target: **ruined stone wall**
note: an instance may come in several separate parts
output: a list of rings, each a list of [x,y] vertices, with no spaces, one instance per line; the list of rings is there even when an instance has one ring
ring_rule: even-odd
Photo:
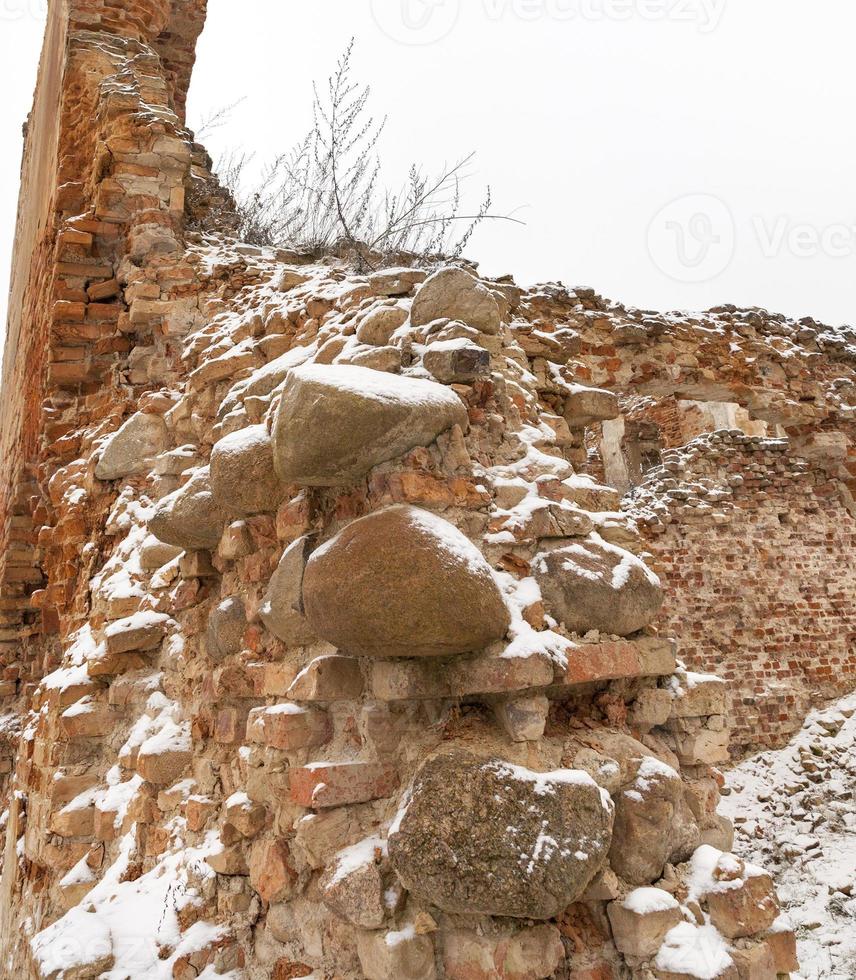
[[[732,828],[715,813],[727,740],[723,683],[678,670],[673,644],[648,625],[659,609],[659,589],[639,558],[633,522],[617,513],[618,494],[572,472],[594,391],[569,387],[560,417],[538,395],[535,367],[506,326],[521,297],[460,270],[390,270],[362,279],[335,265],[294,264],[295,257],[197,237],[184,252],[138,267],[139,287],[179,266],[195,271],[197,319],[185,320],[179,363],[155,343],[134,348],[132,376],[165,379],[120,426],[85,428],[78,460],[56,472],[55,497],[80,503],[111,489],[111,509],[89,532],[88,615],[63,645],[61,662],[37,687],[19,745],[4,869],[11,918],[5,947],[22,973],[54,978],[65,967],[93,977],[117,962],[136,976],[415,978],[626,976],[636,962],[667,978],[700,939],[697,922],[664,939],[682,921],[678,900],[698,901],[739,944],[722,962],[791,963],[792,939],[781,929],[770,879],[723,856]],[[715,875],[732,874],[738,904],[718,902]]]
[[[812,698],[830,697],[853,689],[853,614],[856,592],[848,555],[852,550],[856,339],[852,329],[831,330],[807,319],[797,322],[761,311],[741,311],[726,307],[693,316],[664,316],[625,309],[586,292],[547,287],[526,302],[541,315],[540,331],[561,319],[578,334],[578,377],[619,394],[619,405],[589,420],[587,472],[622,488],[626,512],[635,514],[668,588],[667,622],[686,643],[686,656],[693,669],[720,672],[729,679],[737,752],[758,745],[778,744],[800,725]],[[742,443],[738,437],[764,428],[784,438],[781,442]],[[721,430],[722,418],[735,420],[736,430],[694,439],[697,430]],[[667,461],[667,473],[657,467],[660,459]],[[576,298],[578,308],[562,315]]]
[[[474,267],[380,269],[359,276],[341,260],[240,244],[203,219],[213,180],[181,117],[203,5],[192,1],[55,5],[27,150],[4,403],[30,405],[5,439],[4,637],[0,957],[13,976],[85,980],[115,968],[145,980],[340,978],[344,980],[517,980],[694,976],[713,962],[722,977],[793,971],[794,945],[769,876],[729,855],[732,826],[716,813],[729,737],[724,682],[679,667],[680,648],[658,622],[662,594],[634,514],[620,511],[620,494],[587,476],[589,432],[620,412],[615,391],[659,398],[679,387],[684,398],[723,398],[788,423],[793,440],[836,457],[824,477],[847,500],[849,342],[827,332],[734,311],[710,315],[718,328],[611,307],[589,291],[479,279]],[[32,217],[33,188],[48,188],[49,211]],[[808,374],[795,349],[811,361],[822,346],[824,361]]]
[[[728,682],[733,746],[737,752],[780,744],[798,728],[811,705],[856,689],[856,574],[852,557],[856,539],[856,521],[843,504],[836,483],[792,452],[787,441],[753,438],[736,431],[718,431],[663,454],[663,466],[651,471],[624,505],[636,515],[667,589],[666,612],[668,627],[682,637],[682,656],[694,670],[716,673]]]

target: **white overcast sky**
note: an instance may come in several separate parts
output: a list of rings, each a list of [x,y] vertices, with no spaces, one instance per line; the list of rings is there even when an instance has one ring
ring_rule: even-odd
[[[523,284],[560,279],[648,309],[703,308],[729,301],[837,323],[856,321],[856,206],[853,176],[856,142],[852,45],[856,32],[854,0],[476,0],[211,0],[191,93],[190,123],[242,97],[228,124],[206,140],[214,156],[229,147],[255,151],[259,161],[289,147],[308,128],[312,78],[324,79],[352,35],[356,38],[355,64],[361,79],[372,84],[375,112],[390,117],[382,149],[386,172],[393,179],[416,160],[432,171],[474,149],[473,196],[489,182],[499,211],[520,208],[526,227],[492,224],[478,231],[468,251],[489,275],[510,272]],[[44,0],[0,0],[0,63],[6,76],[0,108],[0,266],[5,280],[13,227],[22,122],[30,103]]]

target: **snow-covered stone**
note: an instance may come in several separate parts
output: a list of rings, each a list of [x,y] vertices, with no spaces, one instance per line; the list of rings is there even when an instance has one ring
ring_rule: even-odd
[[[654,619],[663,604],[663,593],[658,579],[639,558],[629,552],[592,537],[584,542],[576,543],[543,553],[536,559],[533,569],[549,611],[571,631],[584,634],[591,630],[626,636],[639,631]]]
[[[373,466],[397,458],[416,446],[428,446],[443,432],[455,425],[467,428],[467,414],[462,402],[453,391],[434,382],[396,376],[355,366],[317,364],[293,369],[288,375],[274,424],[273,439],[276,471],[283,483],[310,486],[339,486],[359,481]]]
[[[440,319],[459,320],[485,334],[497,334],[501,324],[501,314],[496,298],[489,289],[466,270],[448,267],[433,274],[420,287],[412,304],[411,321],[414,326],[421,326]]]
[[[216,548],[228,516],[212,492],[208,467],[203,467],[195,472],[183,487],[161,499],[158,503],[148,525],[150,532],[161,541],[186,550]]]
[[[417,897],[451,913],[474,913],[536,919],[549,919],[577,900],[605,861],[612,833],[612,802],[587,774],[569,769],[540,774],[500,760],[478,758],[461,749],[436,756],[422,766],[405,796],[389,834],[389,856],[405,887]]]
[[[480,650],[503,636],[511,619],[492,573],[478,549],[455,527],[428,511],[409,507],[392,507],[352,522],[341,533],[314,551],[307,564],[303,580],[303,601],[307,620],[317,634],[349,654],[380,658],[445,656]]]
[[[158,415],[136,412],[105,443],[95,470],[96,479],[107,481],[115,480],[131,475],[146,472],[152,464],[153,459],[166,447],[167,428],[163,418]]]
[[[274,468],[273,443],[265,425],[254,425],[236,431],[219,440],[212,449],[210,464],[210,479],[212,492],[217,502],[225,511],[237,516],[276,510],[285,493],[285,488],[279,480]]]

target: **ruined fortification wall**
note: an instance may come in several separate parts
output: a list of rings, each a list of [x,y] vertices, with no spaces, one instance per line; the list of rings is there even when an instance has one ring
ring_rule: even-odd
[[[699,947],[724,977],[794,970],[794,943],[768,875],[730,856],[732,826],[716,812],[730,737],[724,682],[679,667],[680,649],[660,620],[661,591],[635,514],[621,510],[619,493],[587,476],[593,434],[622,411],[618,396],[730,401],[788,432],[793,446],[819,453],[818,471],[846,506],[852,481],[849,339],[775,318],[725,311],[693,322],[607,305],[590,291],[479,279],[474,267],[378,269],[361,276],[339,259],[241,245],[202,220],[212,184],[204,153],[183,127],[182,109],[204,3],[56,4],[28,140],[4,404],[28,406],[2,435],[10,472],[5,488],[3,745],[5,762],[0,954],[13,976],[93,978],[114,967],[139,978],[363,978],[374,980],[675,977],[699,974]],[[48,211],[30,213],[34,188],[50,188]]]
[[[130,393],[124,372],[129,352],[155,325],[133,309],[134,292],[119,274],[122,262],[153,250],[166,254],[177,249],[183,216],[184,182],[190,170],[191,149],[186,138],[177,137],[196,37],[203,26],[204,7],[191,1],[175,4],[180,31],[169,24],[169,3],[52,3],[34,106],[27,129],[4,366],[4,410],[0,442],[7,477],[0,493],[0,605],[2,609],[5,695],[22,693],[45,672],[50,646],[31,644],[30,638],[68,632],[73,619],[61,625],[61,617],[72,610],[86,564],[79,553],[85,530],[92,526],[86,506],[64,508],[49,486],[58,469],[76,456],[87,421],[120,418]],[[171,60],[164,66],[146,41],[165,47]]]

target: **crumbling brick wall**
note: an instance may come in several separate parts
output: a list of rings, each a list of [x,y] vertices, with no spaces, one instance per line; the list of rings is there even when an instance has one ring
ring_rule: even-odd
[[[732,743],[737,752],[780,744],[797,729],[811,704],[856,689],[856,566],[852,560],[856,543],[856,520],[843,504],[838,483],[793,453],[786,440],[765,440],[730,431],[700,437],[685,447],[663,452],[663,466],[651,472],[625,505],[636,514],[667,589],[666,615],[668,627],[682,637],[682,655],[693,669],[718,674],[728,682],[733,729]]]

